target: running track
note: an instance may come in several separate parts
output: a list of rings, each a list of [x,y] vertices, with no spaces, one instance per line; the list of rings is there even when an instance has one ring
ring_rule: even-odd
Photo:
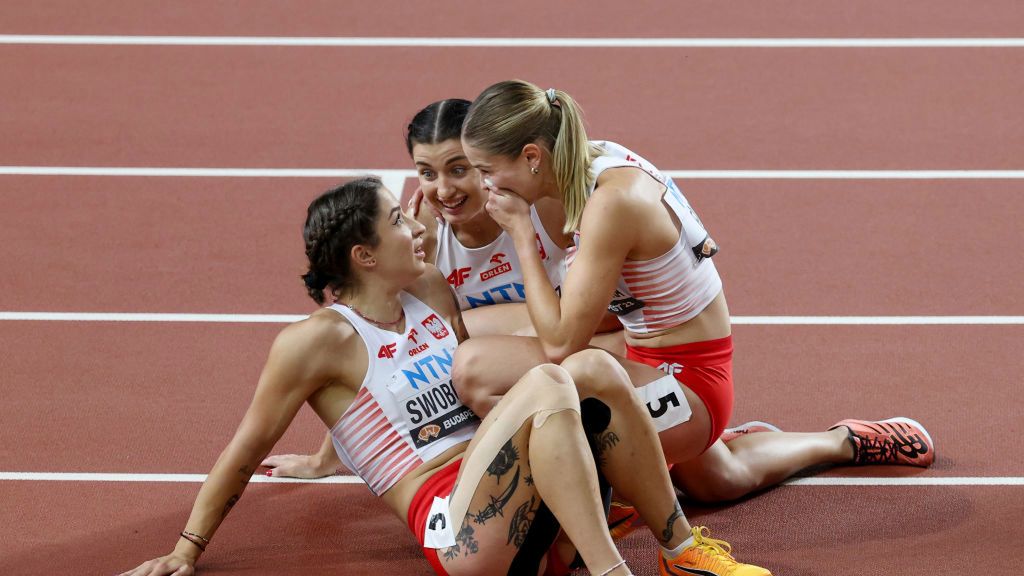
[[[939,461],[927,471],[886,468],[836,469],[815,476],[827,484],[786,486],[729,507],[688,509],[689,517],[731,541],[742,557],[784,575],[1015,573],[1024,558],[1020,392],[1024,343],[1023,178],[1024,48],[561,48],[78,45],[0,43],[0,286],[0,315],[33,312],[303,314],[312,310],[298,280],[303,264],[299,232],[306,204],[337,177],[119,176],[118,168],[183,168],[408,170],[400,133],[411,113],[435,98],[473,95],[498,78],[521,77],[567,90],[583,103],[593,136],[622,141],[667,170],[720,171],[887,170],[905,176],[933,170],[967,170],[960,178],[691,178],[678,181],[724,249],[718,259],[733,314],[770,322],[736,325],[738,398],[734,423],[761,417],[793,430],[817,430],[847,416],[878,418],[904,413],[926,422],[939,447]],[[0,320],[0,472],[201,474],[210,467],[243,412],[278,323],[223,323]],[[596,3],[581,11],[526,2],[481,12],[439,4],[376,3],[372,13],[316,1],[296,7],[258,0],[239,13],[231,2],[208,3],[205,14],[156,2],[107,2],[100,11],[64,1],[0,7],[0,34],[417,38],[1019,38],[1024,12],[1016,2],[968,3],[759,3],[700,6]],[[10,574],[113,573],[168,550],[185,520],[197,483],[23,480],[0,475],[0,562]],[[254,483],[203,559],[203,574],[428,574],[405,528],[359,485]],[[793,316],[978,316],[964,325],[777,325],[772,319]],[[318,445],[322,428],[305,410],[276,451],[305,451]],[[647,533],[626,539],[626,554],[637,574],[652,574],[654,549]],[[67,167],[100,168],[98,176],[73,175]],[[851,477],[880,485],[842,486]],[[1006,178],[974,177],[998,169]]]

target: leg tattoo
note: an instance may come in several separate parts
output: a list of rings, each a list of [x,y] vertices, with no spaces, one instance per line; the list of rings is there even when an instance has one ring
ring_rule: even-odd
[[[500,482],[500,477],[509,472],[519,459],[518,451],[512,443],[511,439],[504,444],[487,469],[487,474],[496,477],[496,481]]]
[[[509,526],[508,543],[513,544],[518,550],[522,546],[533,522],[536,512],[534,505],[536,500],[535,496],[531,496],[529,502],[524,502],[516,511],[512,518]]]
[[[503,493],[496,497],[490,495],[490,503],[486,506],[478,513],[473,516],[473,521],[478,524],[483,525],[488,520],[497,516],[503,516],[503,510],[515,492],[519,484],[520,470],[518,466],[514,475],[509,485]]]
[[[666,522],[666,526],[662,533],[660,540],[662,544],[666,544],[674,537],[674,530],[673,526],[675,521],[684,515],[680,504],[676,499],[673,513],[669,516]]]

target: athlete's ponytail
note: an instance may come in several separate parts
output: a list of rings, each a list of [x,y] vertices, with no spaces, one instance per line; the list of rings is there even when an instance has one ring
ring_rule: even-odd
[[[592,160],[601,154],[601,150],[588,142],[584,126],[581,109],[567,93],[553,89],[545,91],[533,84],[519,79],[495,84],[483,91],[470,108],[463,127],[463,139],[471,145],[492,154],[515,157],[521,153],[524,146],[530,143],[540,143],[551,153],[553,171],[566,213],[566,233],[578,228],[586,201],[587,192],[592,183],[589,170]]]

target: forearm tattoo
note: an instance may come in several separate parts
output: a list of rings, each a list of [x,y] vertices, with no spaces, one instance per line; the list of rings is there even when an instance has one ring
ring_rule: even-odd
[[[237,472],[242,478],[242,484],[248,484],[251,478],[255,471],[255,469],[247,465],[243,465],[243,466],[239,468]]]
[[[678,500],[675,500],[674,505],[674,510],[667,520],[665,529],[662,532],[660,540],[662,544],[666,544],[674,537],[674,530],[673,525],[677,519],[683,516],[683,512],[680,504]]]
[[[226,517],[227,515],[241,497],[237,494],[231,496],[224,506],[222,513],[222,518]]]

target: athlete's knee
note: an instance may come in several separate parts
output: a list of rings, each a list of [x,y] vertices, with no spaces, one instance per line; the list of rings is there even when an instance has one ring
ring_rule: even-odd
[[[530,369],[516,385],[516,394],[536,412],[563,411],[568,410],[580,413],[580,399],[572,378],[566,370],[554,364],[543,364]]]
[[[740,499],[749,494],[756,488],[756,483],[744,466],[729,466],[703,469],[700,474],[688,474],[678,466],[671,473],[673,484],[682,490],[689,498],[702,503],[715,503],[728,502]]]
[[[605,351],[598,349],[586,349],[571,355],[564,360],[561,365],[571,376],[579,391],[581,397],[613,398],[617,396],[625,398],[634,396],[633,387],[625,371],[614,357]]]
[[[500,391],[493,389],[495,385],[495,378],[489,377],[487,352],[467,341],[459,346],[453,361],[452,372],[453,384],[461,401],[472,410],[482,417],[492,408],[496,397],[501,395]]]

